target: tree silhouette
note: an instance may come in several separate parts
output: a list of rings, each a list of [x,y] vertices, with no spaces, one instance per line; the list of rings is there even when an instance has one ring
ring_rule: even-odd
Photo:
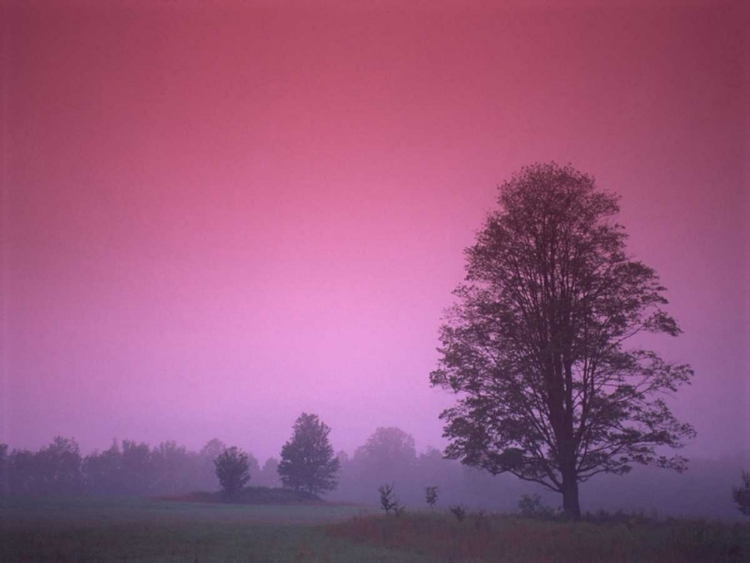
[[[237,447],[233,446],[225,449],[214,461],[217,476],[220,482],[222,488],[227,496],[232,497],[245,486],[250,479],[248,456]]]
[[[741,478],[742,476],[742,482],[741,486],[733,488],[732,492],[732,496],[738,510],[745,516],[750,516],[750,472],[742,471]]]
[[[379,427],[355,453],[355,458],[366,465],[368,471],[375,473],[384,469],[401,469],[414,465],[417,458],[414,437],[397,427]]]
[[[337,485],[337,475],[340,464],[328,439],[330,428],[319,419],[317,415],[302,413],[295,423],[293,436],[281,449],[281,460],[278,466],[278,473],[284,487],[306,491],[313,494],[334,490]]]
[[[636,463],[683,470],[687,461],[680,456],[668,457],[656,453],[659,446],[678,448],[696,433],[690,425],[676,421],[663,397],[691,379],[691,367],[666,363],[655,352],[624,346],[628,340],[641,333],[680,334],[676,321],[661,308],[667,301],[655,271],[625,254],[626,232],[613,218],[619,210],[617,196],[597,190],[592,178],[571,168],[552,163],[529,166],[500,187],[500,210],[490,214],[466,255],[466,281],[453,292],[459,300],[447,313],[442,327],[439,366],[430,376],[431,384],[461,394],[456,405],[441,414],[450,443],[445,455],[496,474],[504,471],[562,493],[565,514],[579,518],[578,484],[601,472],[624,474]]]

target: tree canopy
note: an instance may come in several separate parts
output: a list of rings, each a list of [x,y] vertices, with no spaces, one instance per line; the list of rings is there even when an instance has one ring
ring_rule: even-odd
[[[278,473],[284,487],[306,491],[313,494],[334,490],[338,482],[337,476],[340,464],[329,441],[330,428],[319,419],[317,415],[302,413],[293,426],[293,437],[283,445],[281,452],[281,460],[278,466]]]
[[[379,467],[392,467],[398,465],[413,465],[417,460],[415,442],[413,436],[396,427],[378,427],[374,433],[370,436],[365,444],[356,450],[355,458],[367,462],[372,468]]]
[[[229,448],[225,448],[219,456],[214,461],[217,476],[223,490],[228,496],[232,496],[241,490],[250,481],[249,467],[250,467],[248,455],[235,446]]]
[[[662,308],[667,302],[656,271],[626,254],[626,230],[613,219],[619,211],[618,196],[597,189],[593,178],[570,167],[553,163],[530,165],[500,187],[499,209],[489,214],[473,245],[466,250],[466,279],[454,292],[458,300],[447,312],[440,334],[439,365],[430,375],[431,384],[457,393],[457,404],[441,413],[449,443],[445,455],[496,474],[504,471],[562,493],[565,513],[579,517],[578,484],[601,472],[624,474],[635,464],[650,464],[682,471],[687,466],[684,457],[663,455],[662,447],[679,448],[696,434],[691,426],[676,420],[664,399],[693,376],[689,365],[668,363],[655,352],[635,346],[626,347],[637,334],[660,333],[676,336],[681,332],[675,320]]]

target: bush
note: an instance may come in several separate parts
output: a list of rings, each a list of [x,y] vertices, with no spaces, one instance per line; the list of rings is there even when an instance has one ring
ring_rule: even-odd
[[[750,516],[750,472],[742,471],[742,485],[732,489],[732,495],[733,499],[737,506],[737,508],[744,516]]]
[[[459,522],[463,521],[466,515],[466,511],[464,507],[460,505],[453,505],[449,507],[450,512],[456,517]]]
[[[525,517],[538,518],[549,518],[554,516],[555,512],[552,508],[542,504],[540,495],[535,493],[531,495],[523,494],[518,503],[518,508],[521,515]]]
[[[436,508],[435,507],[438,496],[438,486],[429,486],[425,488],[425,498],[426,502],[430,507],[432,509]]]

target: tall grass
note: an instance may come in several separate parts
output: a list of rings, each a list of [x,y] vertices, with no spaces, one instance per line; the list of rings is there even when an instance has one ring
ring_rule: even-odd
[[[592,561],[673,562],[750,561],[750,524],[736,525],[700,520],[659,519],[657,515],[596,513],[579,522],[567,522],[548,515],[544,519],[469,512],[461,522],[449,512],[426,511],[387,517],[373,514],[373,510],[354,506],[287,506],[195,503],[127,498],[101,499],[79,498],[0,498],[0,561],[142,561],[379,562],[415,563],[440,562],[585,562]]]
[[[358,517],[327,527],[329,534],[362,543],[411,551],[444,561],[559,562],[611,561],[616,562],[717,562],[750,561],[750,527],[700,520],[657,520],[636,515],[604,515],[579,522],[550,519],[534,519],[503,515],[471,514],[460,522],[450,514],[412,513],[396,518],[377,516]]]

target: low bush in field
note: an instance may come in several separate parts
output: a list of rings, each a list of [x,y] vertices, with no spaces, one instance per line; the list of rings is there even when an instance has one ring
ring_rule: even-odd
[[[561,520],[522,518],[506,515],[470,514],[461,522],[449,514],[412,513],[399,518],[361,517],[329,526],[328,533],[366,544],[413,551],[445,561],[506,561],[510,562],[581,561],[657,561],[661,562],[750,561],[750,526],[698,520],[675,520],[653,521],[636,516],[612,518],[609,522],[603,517],[575,522]]]
[[[466,515],[466,509],[461,505],[453,505],[449,507],[449,511],[454,515],[458,522],[462,522]]]

